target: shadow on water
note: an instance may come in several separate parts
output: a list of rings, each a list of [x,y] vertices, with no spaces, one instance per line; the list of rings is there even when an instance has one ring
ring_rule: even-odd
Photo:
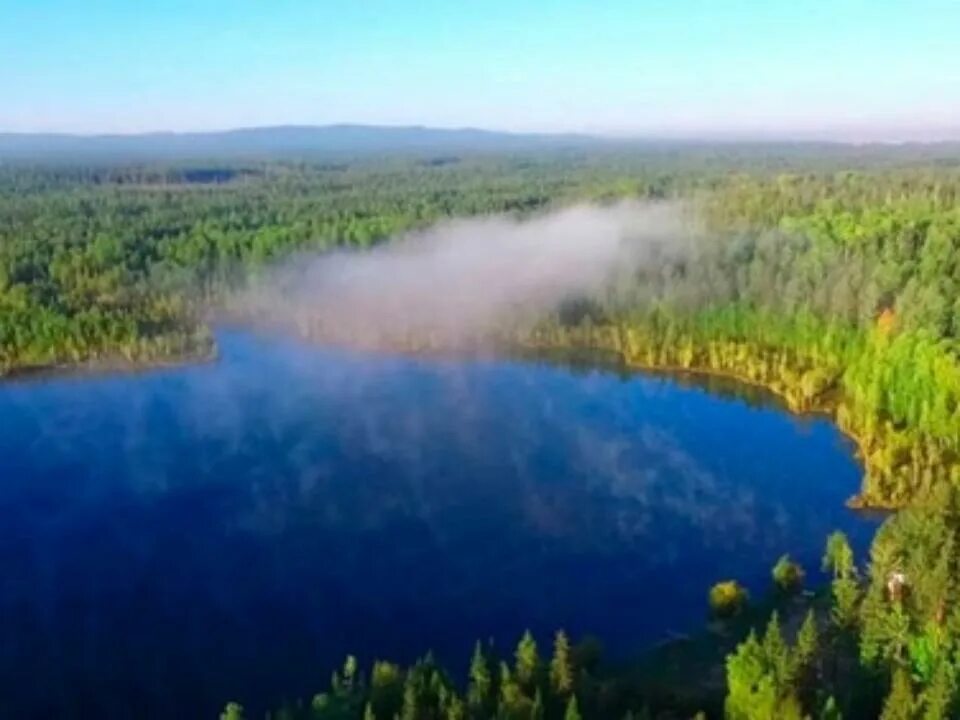
[[[847,512],[842,503],[859,484],[860,472],[840,434],[823,419],[795,419],[771,406],[768,396],[708,378],[703,384],[612,369],[593,355],[547,361],[392,357],[326,349],[238,332],[220,334],[220,362],[133,375],[49,378],[0,386],[0,513],[0,716],[212,717],[229,698],[256,709],[317,691],[346,653],[408,661],[429,649],[459,668],[479,637],[506,648],[528,627],[545,641],[556,628],[599,635],[614,657],[702,625],[706,588],[720,578],[737,577],[761,593],[777,556],[788,551],[816,574],[825,535],[838,527],[863,551],[876,523]]]
[[[788,412],[789,408],[780,396],[761,386],[743,382],[727,376],[693,371],[637,369],[626,364],[618,352],[578,348],[557,348],[514,352],[512,356],[523,360],[548,363],[568,369],[572,374],[584,376],[602,369],[626,382],[635,377],[661,378],[683,388],[705,391],[718,398],[741,401],[754,408],[771,409]]]

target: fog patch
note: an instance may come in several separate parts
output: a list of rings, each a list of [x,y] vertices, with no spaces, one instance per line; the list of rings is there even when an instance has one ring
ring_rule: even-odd
[[[610,284],[614,274],[678,251],[689,232],[688,216],[680,204],[625,202],[609,206],[581,205],[528,219],[499,216],[446,221],[426,230],[412,232],[368,251],[341,251],[319,255],[300,255],[268,272],[232,305],[243,317],[329,343],[364,348],[459,348],[481,344],[506,328],[529,323],[570,299],[599,294]]]

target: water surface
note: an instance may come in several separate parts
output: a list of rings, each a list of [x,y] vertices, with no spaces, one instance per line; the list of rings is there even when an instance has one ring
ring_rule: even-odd
[[[598,635],[611,653],[621,655],[674,633],[698,629],[705,615],[705,591],[714,581],[735,576],[762,593],[776,558],[787,550],[811,569],[817,566],[827,532],[840,527],[863,549],[873,525],[843,508],[861,477],[848,443],[825,421],[800,419],[664,379],[519,361],[419,359],[359,354],[234,332],[220,334],[220,362],[132,375],[53,378],[0,386],[0,716],[213,717],[229,698],[256,708],[325,688],[331,670],[346,653],[407,661],[430,648],[457,667],[466,661],[476,638],[493,638],[505,651],[528,626],[546,642],[555,628]]]

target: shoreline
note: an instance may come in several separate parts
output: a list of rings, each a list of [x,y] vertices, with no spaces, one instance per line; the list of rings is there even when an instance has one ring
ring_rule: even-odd
[[[206,352],[196,352],[173,355],[141,360],[134,360],[118,357],[113,357],[95,360],[86,360],[75,363],[55,363],[40,365],[16,366],[0,373],[0,386],[7,383],[36,382],[51,379],[59,379],[96,377],[113,374],[134,375],[160,370],[215,363],[220,357],[218,345],[214,341]]]
[[[540,342],[518,342],[514,340],[490,351],[490,355],[528,359],[533,355],[545,356],[554,353],[574,352],[602,354],[624,370],[671,378],[689,378],[695,381],[713,378],[722,379],[769,394],[790,415],[798,418],[813,417],[828,419],[842,436],[853,445],[854,455],[866,478],[868,471],[865,460],[866,455],[863,438],[839,423],[835,407],[822,403],[806,408],[797,407],[781,389],[730,370],[698,366],[658,365],[630,360],[623,351],[600,347],[582,347],[574,345],[557,345]],[[119,357],[70,363],[14,367],[0,374],[0,384],[37,381],[56,378],[94,377],[116,373],[132,375],[154,371],[216,362],[220,356],[215,337],[204,351],[140,360],[131,360]],[[845,505],[852,510],[890,512],[901,509],[901,505],[880,503],[865,499],[862,485],[860,490],[845,501]],[[437,348],[408,346],[392,349],[402,354],[414,356],[436,355]],[[317,341],[307,333],[292,333],[295,337],[313,343]],[[255,325],[249,329],[255,332],[259,329]],[[226,325],[236,327],[234,322]]]
[[[865,460],[866,456],[864,440],[851,430],[838,422],[836,408],[822,403],[808,408],[798,408],[784,392],[772,386],[745,376],[734,371],[697,366],[686,367],[674,365],[653,365],[641,362],[631,361],[622,350],[595,348],[599,352],[609,352],[617,357],[624,368],[650,374],[670,377],[717,378],[731,381],[738,384],[762,390],[778,400],[790,415],[798,418],[809,417],[817,417],[829,420],[841,435],[852,443],[855,451],[854,456],[863,471],[863,478],[866,479],[868,471]],[[862,482],[860,490],[845,501],[845,505],[851,510],[867,512],[893,512],[903,509],[902,505],[872,501],[864,497]],[[526,349],[536,351],[561,351],[578,349],[574,346],[559,346],[540,343],[522,343]]]

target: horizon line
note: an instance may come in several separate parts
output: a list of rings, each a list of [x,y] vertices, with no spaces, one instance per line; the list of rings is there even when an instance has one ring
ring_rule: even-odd
[[[392,131],[427,131],[453,133],[471,133],[512,136],[517,138],[572,139],[608,142],[754,143],[758,144],[797,143],[847,145],[928,145],[960,143],[960,125],[925,128],[876,128],[874,136],[869,137],[868,124],[838,124],[806,129],[778,130],[761,127],[745,128],[720,127],[713,129],[670,131],[665,129],[619,130],[555,129],[551,130],[498,128],[475,125],[454,125],[414,123],[383,123],[346,121],[323,123],[277,123],[188,129],[98,130],[8,130],[0,127],[0,137],[50,137],[82,140],[147,138],[222,135],[262,131],[350,129]]]

